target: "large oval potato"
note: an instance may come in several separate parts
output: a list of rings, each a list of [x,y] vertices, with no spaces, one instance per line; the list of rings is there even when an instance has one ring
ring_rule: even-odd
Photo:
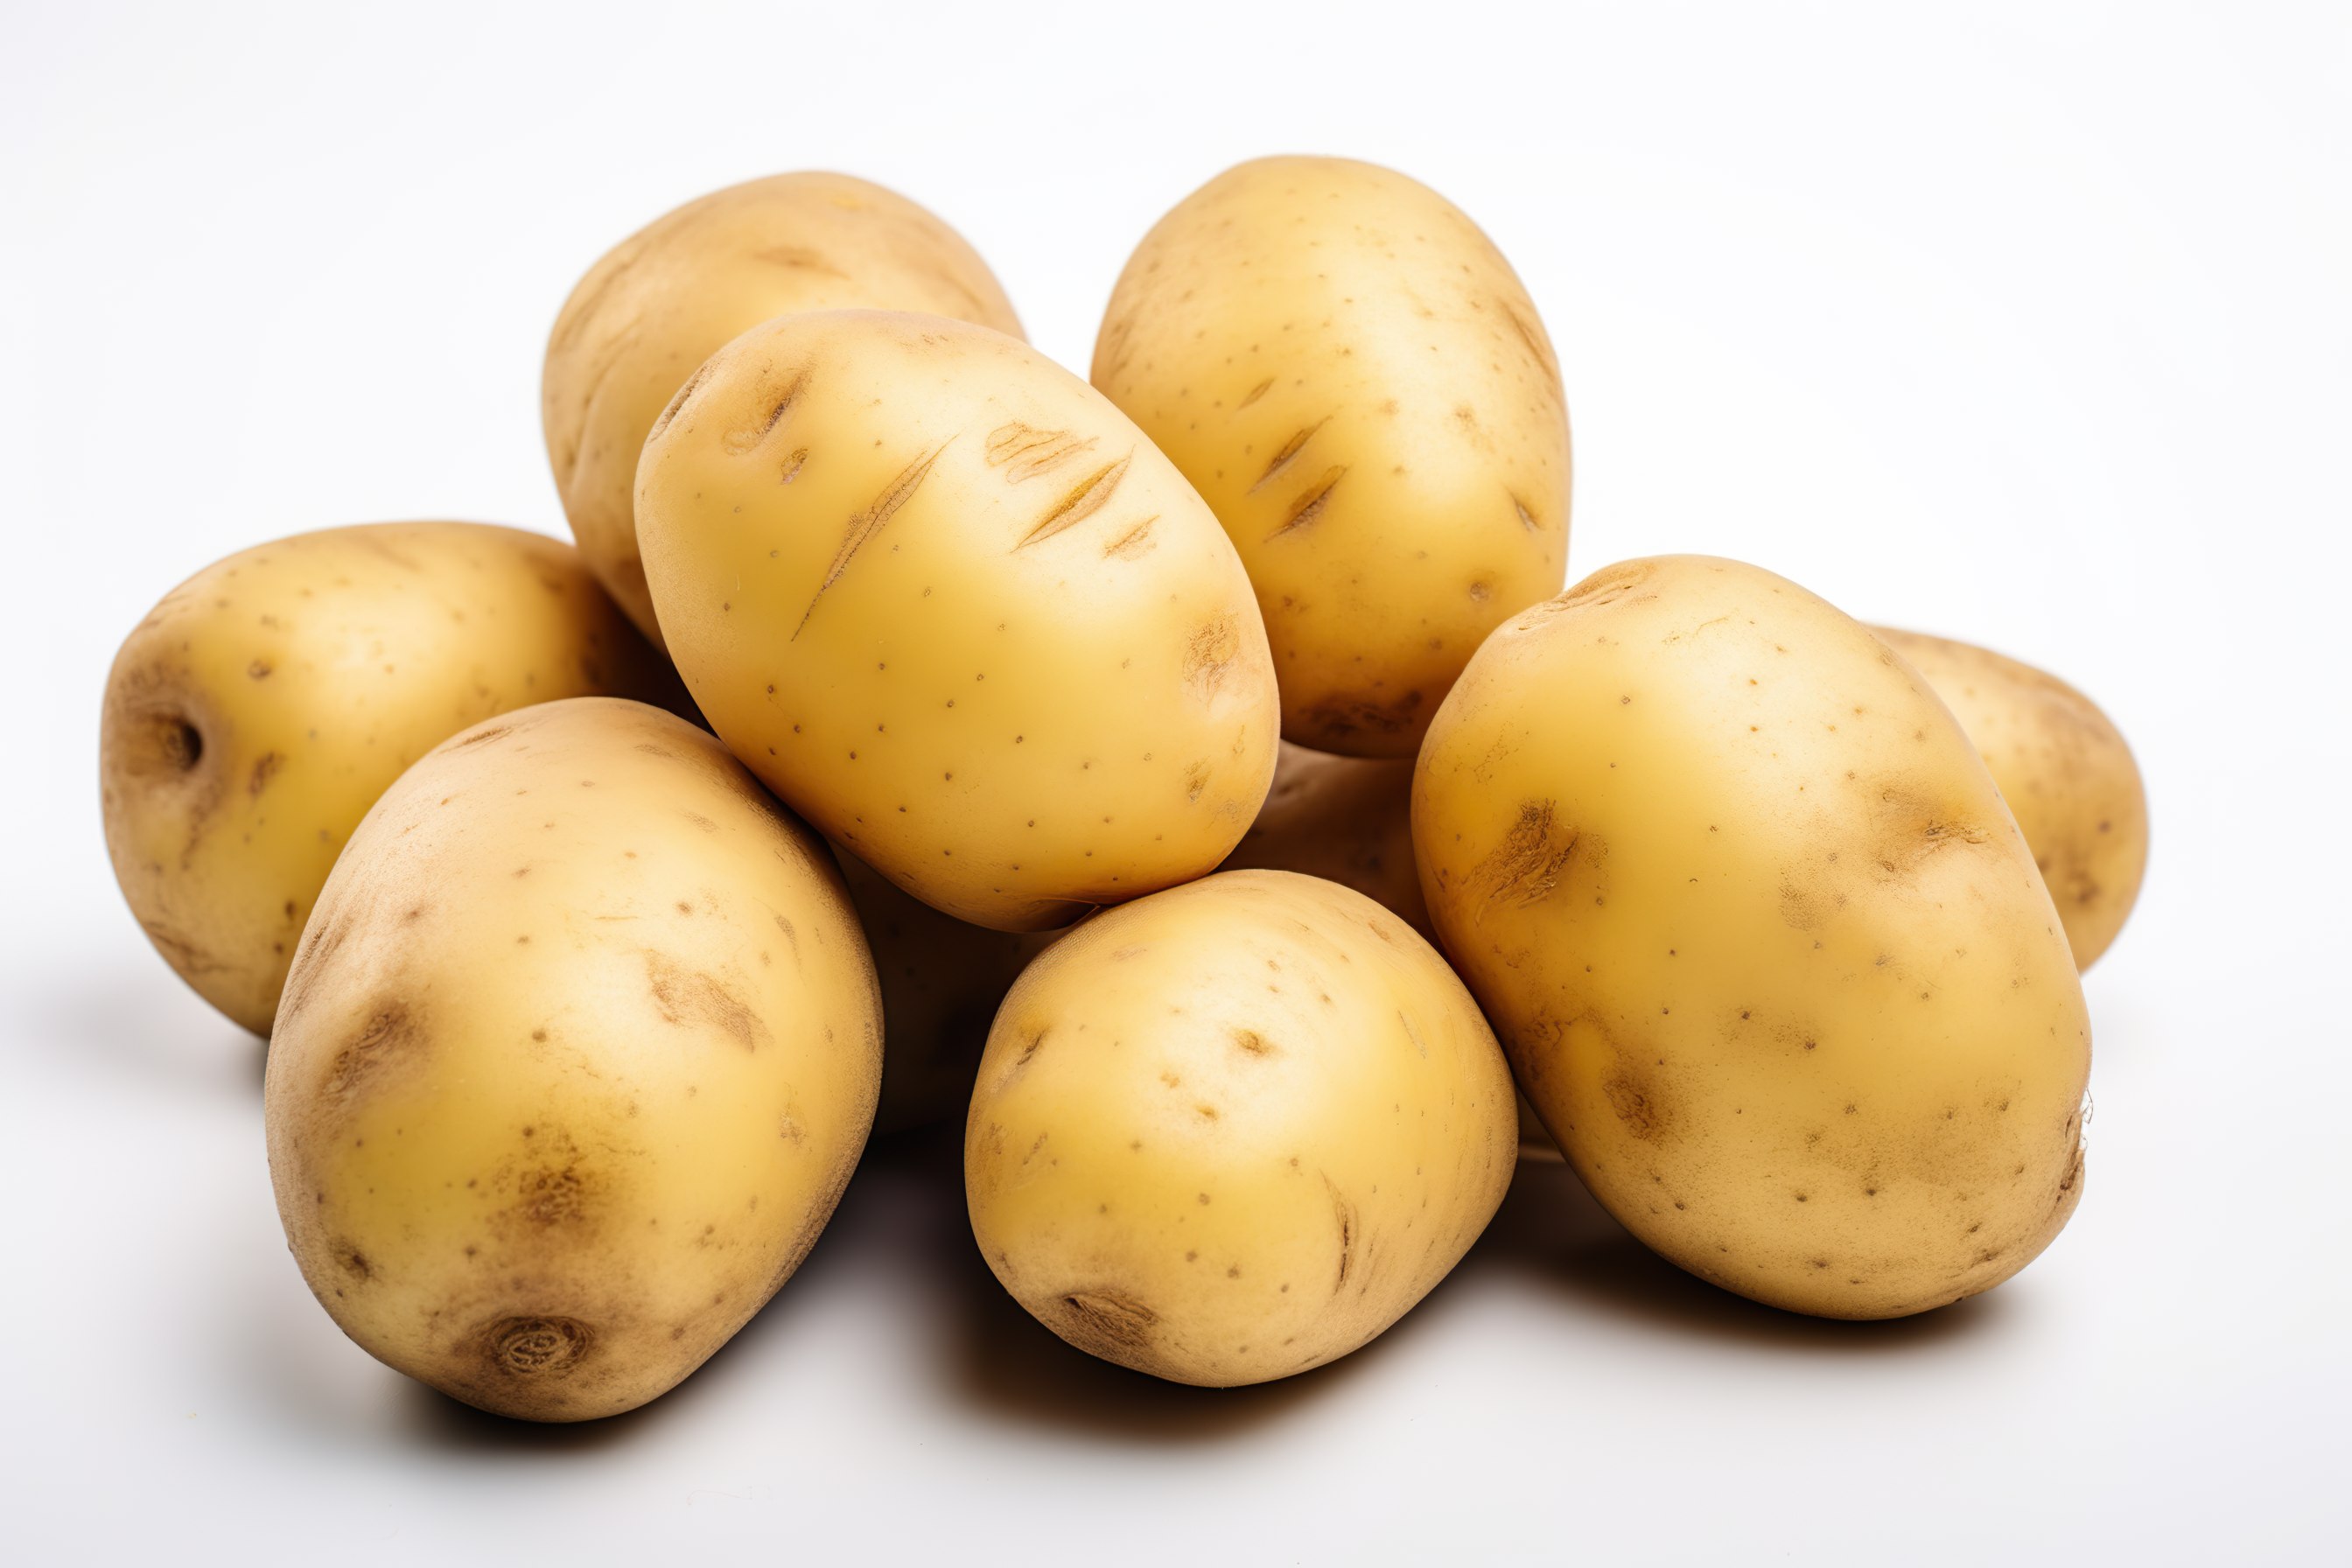
[[[1533,303],[1506,259],[1469,218],[1435,193],[1392,170],[1333,157],[1274,157],[1239,164],[1189,196],[1151,229],[1126,266],[1108,305],[1094,356],[1092,380],[1164,449],[1217,513],[1249,569],[1275,653],[1286,738],[1330,752],[1411,758],[1444,693],[1488,631],[1517,611],[1559,590],[1565,570],[1570,479],[1569,431],[1558,363]]]
[[[589,1419],[637,1406],[677,1384],[727,1341],[793,1273],[829,1216],[863,1147],[875,1110],[881,1046],[874,970],[829,853],[709,737],[682,721],[638,704],[588,698],[528,709],[472,728],[433,752],[383,795],[338,863],[302,942],[268,1062],[266,1114],[271,1175],[290,1247],[309,1285],[350,1337],[387,1364],[482,1409],[541,1420]]]
[[[106,841],[123,895],[155,948],[204,999],[245,1028],[268,1035],[297,941],[338,853],[367,809],[405,768],[438,742],[479,720],[528,704],[577,695],[613,694],[684,704],[675,676],[615,609],[571,547],[543,536],[477,523],[426,522],[332,528],[257,546],[209,566],[165,596],[124,642],[110,671],[101,710],[100,773]]]
[[[952,228],[919,205],[867,181],[835,173],[793,173],[761,178],[711,193],[664,216],[613,248],[576,285],[551,332],[542,376],[542,422],[547,448],[566,514],[586,561],[644,633],[658,643],[660,632],[640,564],[633,507],[635,468],[646,437],[680,386],[707,358],[740,333],[775,316],[802,310],[869,307],[956,316],[1018,337],[1021,323],[985,261]]]
[[[2066,1221],[2082,1192],[2081,1110],[2091,1050],[2084,1001],[2056,911],[1986,767],[1928,684],[1864,627],[1785,579],[1735,562],[1674,556],[1614,566],[1502,627],[1473,660],[1433,726],[1415,776],[1412,828],[1425,893],[1444,944],[1505,1042],[1522,1088],[1593,1195],[1646,1244],[1702,1278],[1776,1306],[1832,1317],[1882,1319],[1939,1306],[1999,1284],[2036,1256]]]
[[[992,1271],[1017,1300],[1063,1339],[1092,1354],[1173,1381],[1223,1387],[1286,1376],[1343,1356],[1385,1331],[1447,1274],[1494,1215],[1514,1171],[1515,1121],[1509,1072],[1476,1005],[1433,949],[1393,915],[1349,889],[1284,871],[1225,872],[1093,917],[1033,963],[1001,1008],[982,1061],[967,1127],[965,1174],[973,1234]]]
[[[906,891],[958,918],[1003,930],[1041,929],[1211,870],[1242,836],[1267,790],[1278,740],[1275,685],[1262,626],[1239,560],[1196,494],[1133,425],[1084,384],[1013,338],[936,317],[853,311],[786,316],[743,335],[698,372],[646,444],[637,501],[643,558],[673,657],[716,731],[788,804]]]
[[[2055,902],[2079,969],[2086,970],[2113,943],[2137,899],[2148,855],[2148,814],[2142,775],[2122,734],[2100,709],[2073,686],[2032,666],[1967,643],[1878,626],[1877,633],[1927,678],[1981,753],[2032,850]]]
[[[885,1041],[876,1131],[887,1134],[961,1115],[969,1105],[973,1078],[996,1009],[1026,963],[1057,937],[1059,932],[1017,933],[998,931],[955,920],[902,891],[837,846],[835,854],[875,963],[883,1008]]]

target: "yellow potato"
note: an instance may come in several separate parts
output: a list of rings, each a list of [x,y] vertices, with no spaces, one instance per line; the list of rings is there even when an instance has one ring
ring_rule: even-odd
[[[966,1125],[966,1182],[974,1237],[994,1274],[1021,1304],[1069,1343],[1104,1359],[1174,1381],[1221,1387],[1279,1378],[1335,1360],[1375,1338],[1436,1286],[1487,1225],[1510,1182],[1516,1138],[1509,1072],[1470,995],[1433,950],[1396,917],[1349,889],[1283,871],[1225,872],[1094,917],[1034,962],[998,1012]]]
[[[1414,778],[1413,833],[1426,898],[1445,947],[1506,1044],[1520,1085],[1593,1195],[1651,1247],[1704,1279],[1777,1306],[1831,1317],[1883,1319],[1944,1304],[2000,1284],[2037,1255],[2066,1221],[2082,1192],[2081,1110],[2091,1051],[2084,1001],[2056,911],[1986,767],[1928,684],[1861,626],[1791,583],[1737,562],[1671,556],[1613,566],[1507,625],[1479,651],[1433,725]]]
[[[939,1121],[967,1108],[975,1072],[995,1010],[1025,964],[1060,933],[1005,933],[958,921],[906,894],[852,856],[835,848],[836,859],[873,955],[884,1009],[885,1047],[876,1131],[890,1132]]]
[[[730,1337],[793,1273],[829,1216],[865,1143],[875,1109],[882,1045],[873,967],[830,855],[705,733],[637,703],[587,698],[527,709],[466,731],[404,774],[364,821],[328,882],[290,977],[268,1065],[266,1114],[270,1169],[289,1242],[307,1281],[343,1331],[386,1364],[483,1409],[544,1421],[590,1419],[641,1405],[680,1382]]]
[[[1211,870],[1241,838],[1268,788],[1278,739],[1275,685],[1262,626],[1235,552],[1181,476],[1124,416],[1077,379],[1013,338],[939,318],[855,310],[788,316],[746,333],[698,371],[647,442],[640,471],[637,519],[646,568],[677,668],[719,735],[790,805],[903,889],[956,918],[1002,930],[1040,930]]]
[[[445,738],[484,718],[530,703],[577,695],[615,694],[684,704],[675,676],[607,599],[571,547],[543,536],[476,523],[431,522],[334,528],[260,545],[216,563],[168,595],[125,640],[109,679],[100,718],[100,767],[105,837],[123,895],[156,949],[204,999],[247,1029],[268,1035],[296,942],[335,858],[368,807],[407,766]]]
[[[2029,665],[1969,644],[1879,626],[1877,634],[1927,677],[1981,753],[2015,818],[2050,889],[2079,968],[2085,971],[2113,943],[2138,897],[2148,854],[2147,806],[2140,773],[2125,739],[2103,711],[2074,687]]]
[[[614,247],[578,283],[551,332],[541,383],[545,442],[566,513],[586,561],[644,633],[658,642],[660,635],[640,563],[633,512],[634,477],[645,437],[679,387],[703,361],[742,331],[779,315],[803,310],[866,307],[951,315],[1018,336],[1021,325],[991,269],[956,232],[924,207],[867,181],[836,174],[794,173],[759,179],[711,193],[667,214]]]
[[[1433,940],[1412,858],[1410,817],[1412,762],[1402,759],[1360,759],[1328,754],[1286,742],[1281,746],[1273,784],[1258,816],[1221,869],[1268,868],[1293,871],[1334,881],[1365,895],[1400,917],[1426,940]]]
[[[1091,379],[1159,444],[1215,510],[1249,569],[1275,653],[1286,738],[1327,752],[1411,758],[1436,707],[1484,637],[1513,613],[1559,590],[1565,570],[1570,479],[1570,438],[1559,366],[1533,303],[1503,256],[1466,216],[1427,187],[1385,168],[1330,157],[1273,157],[1237,165],[1185,199],[1148,234],[1120,276],[1097,342]]]

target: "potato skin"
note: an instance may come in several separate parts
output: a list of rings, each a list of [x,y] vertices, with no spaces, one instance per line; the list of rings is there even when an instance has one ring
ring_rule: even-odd
[[[1403,759],[1361,759],[1324,753],[1286,742],[1280,748],[1274,782],[1257,817],[1221,869],[1261,868],[1288,870],[1336,882],[1365,895],[1397,915],[1425,940],[1434,942],[1413,861],[1410,821],[1412,761]]]
[[[456,521],[328,528],[255,547],[215,563],[167,595],[125,640],[111,668],[101,708],[100,773],[106,842],[122,894],[159,953],[209,1004],[247,1030],[268,1035],[295,945],[335,858],[370,805],[407,766],[441,741],[477,721],[534,701],[604,693],[684,705],[676,676],[620,615],[568,544],[519,530]]]
[[[835,858],[872,953],[880,987],[885,1036],[877,1133],[889,1133],[961,1116],[969,1106],[973,1078],[996,1009],[1026,963],[1061,933],[1004,933],[955,920],[908,896],[856,858],[835,847]]]
[[[1285,1377],[1343,1356],[1378,1335],[1431,1290],[1475,1241],[1499,1205],[1514,1168],[1516,1130],[1509,1072],[1476,1005],[1434,951],[1392,914],[1349,889],[1285,871],[1224,872],[1093,917],[1033,963],[1001,1008],[981,1068],[966,1131],[966,1188],[975,1238],[1000,1282],[1055,1334],[1091,1354],[1172,1381],[1221,1387]]]
[[[2141,773],[2124,737],[2104,712],[2077,689],[2030,665],[1964,642],[1878,626],[1875,632],[1927,679],[1980,752],[2033,853],[2061,917],[2079,969],[2086,971],[2113,942],[2136,903],[2146,870],[2149,840],[2147,805]]]
[[[2082,1190],[2081,1108],[2089,1064],[2088,1018],[2057,914],[1985,766],[1928,684],[1864,628],[1794,584],[1751,566],[1698,556],[1621,563],[1508,623],[1479,651],[1433,726],[1414,778],[1413,834],[1432,920],[1505,1044],[1525,1093],[1595,1197],[1652,1248],[1706,1279],[1779,1307],[1835,1318],[1899,1317],[1992,1288],[2037,1255],[2070,1215]]]
[[[1119,278],[1097,342],[1091,377],[1174,461],[1223,521],[1253,579],[1276,657],[1286,738],[1329,752],[1410,759],[1443,697],[1487,632],[1520,609],[1559,590],[1565,571],[1570,479],[1570,436],[1558,363],[1532,300],[1502,255],[1469,218],[1432,190],[1388,168],[1331,157],[1275,157],[1241,163],[1187,197],[1145,237]]]
[[[1083,383],[1013,338],[936,317],[845,310],[765,322],[709,361],[646,444],[638,492],[639,543],[672,655],[716,731],[788,805],[907,892],[959,919],[1001,930],[1040,930],[1213,869],[1244,832],[1270,784],[1279,729],[1271,662],[1245,574],[1213,516],[1139,431]]]
[[[391,1366],[484,1410],[549,1422],[587,1419],[636,1407],[677,1384],[731,1336],[794,1270],[829,1216],[865,1143],[877,1100],[881,1027],[872,963],[829,854],[706,734],[666,712],[616,700],[582,699],[530,708],[472,728],[433,752],[383,795],[334,868],[298,955],[268,1060],[265,1099],[270,1171],[291,1250],[322,1304],[354,1342]]]
[[[919,205],[867,181],[839,174],[803,172],[765,177],[710,193],[658,218],[605,254],[575,287],[551,331],[542,376],[542,423],[550,459],[571,527],[590,566],[645,635],[658,643],[661,636],[639,560],[633,510],[635,468],[646,437],[678,388],[704,360],[742,331],[776,316],[801,310],[871,307],[955,316],[1018,337],[1023,329],[985,261],[952,228]]]

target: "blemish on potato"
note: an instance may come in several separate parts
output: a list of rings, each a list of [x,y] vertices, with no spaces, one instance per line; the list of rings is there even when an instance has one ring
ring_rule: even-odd
[[[593,1349],[595,1336],[588,1325],[567,1317],[509,1317],[489,1324],[479,1336],[482,1358],[492,1370],[514,1378],[567,1378]]]
[[[768,1026],[750,1005],[711,975],[686,968],[666,954],[648,951],[646,955],[648,987],[662,1020],[674,1025],[702,1024],[720,1029],[749,1051],[772,1041]]]

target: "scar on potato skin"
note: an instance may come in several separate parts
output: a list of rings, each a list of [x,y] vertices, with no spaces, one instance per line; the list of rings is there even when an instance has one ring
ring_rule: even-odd
[[[1517,816],[1500,842],[1471,868],[1466,881],[1477,893],[1480,916],[1498,908],[1526,908],[1548,899],[1558,889],[1581,848],[1588,864],[1599,858],[1599,838],[1559,824],[1557,802],[1548,800],[1522,802]]]
[[[706,361],[679,389],[657,418],[648,434],[649,441],[662,435],[688,401],[698,393],[710,375],[713,362]]]
[[[1348,465],[1339,465],[1328,468],[1314,485],[1296,498],[1281,523],[1265,536],[1263,542],[1268,542],[1307,526],[1316,521],[1326,509],[1333,490],[1348,471]]]
[[[804,628],[825,593],[835,584],[865,544],[876,536],[920,488],[938,458],[956,437],[950,437],[906,466],[866,509],[850,518],[835,557],[793,635],[794,640]]]
[[[420,1049],[425,1044],[424,1030],[413,1009],[405,1001],[394,998],[379,1001],[358,1031],[335,1053],[328,1067],[321,1099],[332,1108],[345,1109],[357,1100],[371,1079],[379,1075],[387,1065]]]
[[[1006,482],[1016,485],[1053,471],[1097,446],[1096,437],[1078,440],[1067,430],[1041,430],[1016,420],[990,432],[983,458],[991,468],[1004,468]]]
[[[1151,531],[1160,514],[1154,513],[1129,527],[1105,544],[1101,554],[1107,559],[1112,558],[1129,560],[1138,558],[1152,549]]]
[[[502,1318],[486,1325],[478,1337],[479,1360],[490,1370],[509,1378],[569,1378],[594,1349],[596,1335],[588,1324],[568,1317],[514,1317]]]
[[[1296,432],[1275,454],[1267,467],[1250,487],[1248,491],[1253,494],[1278,477],[1296,461],[1310,439],[1329,420],[1328,416]]]
[[[1088,475],[1048,510],[1014,545],[1016,551],[1056,535],[1080,524],[1108,505],[1126,475],[1132,458],[1132,451]]]
[[[1240,651],[1242,639],[1234,616],[1221,614],[1193,630],[1188,640],[1181,670],[1186,682],[1196,687],[1204,700],[1213,698]]]
[[[1076,1347],[1107,1360],[1125,1363],[1150,1346],[1160,1317],[1150,1307],[1125,1293],[1107,1287],[1067,1293],[1051,1300],[1039,1315]]]
[[[1354,1269],[1359,1221],[1354,1205],[1348,1202],[1328,1173],[1323,1173],[1323,1179],[1332,1203],[1338,1232],[1339,1251],[1333,1293],[1336,1297],[1344,1288]]]
[[[663,1021],[673,1025],[703,1024],[725,1031],[748,1051],[772,1041],[772,1032],[750,1005],[711,975],[688,968],[664,953],[648,950],[645,954],[649,992]]]

